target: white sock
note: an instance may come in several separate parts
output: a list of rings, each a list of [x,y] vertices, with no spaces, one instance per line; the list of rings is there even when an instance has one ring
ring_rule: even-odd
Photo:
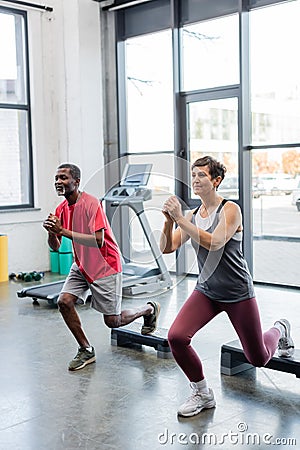
[[[92,352],[93,348],[94,347],[87,347],[86,350],[89,350],[87,351]]]
[[[201,393],[208,394],[209,392],[206,379],[204,379],[198,382],[195,382],[194,385]]]

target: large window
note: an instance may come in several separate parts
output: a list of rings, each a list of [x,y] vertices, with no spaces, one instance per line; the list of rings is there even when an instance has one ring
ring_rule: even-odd
[[[174,181],[174,166],[175,168],[174,158],[169,154],[155,154],[151,155],[129,155],[128,162],[132,164],[148,163],[152,164],[151,174],[149,179],[148,186],[152,192],[152,198],[144,202],[144,210],[151,227],[152,233],[158,243],[159,241],[164,221],[164,217],[162,213],[162,207],[164,202],[170,195],[174,195],[175,184]],[[136,215],[130,210],[129,221],[130,225],[129,229],[130,251],[130,257],[131,261],[149,267],[155,267],[155,261],[143,230]],[[176,271],[176,255],[174,254],[164,255],[164,259],[167,265],[168,269],[174,272]]]
[[[117,14],[121,30],[117,44],[126,48],[118,62],[118,72],[122,79],[120,95],[120,155],[150,163],[155,156],[161,175],[162,189],[156,191],[157,209],[163,197],[173,191],[190,207],[197,203],[188,187],[190,162],[201,155],[209,154],[224,162],[228,169],[226,177],[220,188],[220,193],[241,205],[244,219],[244,252],[255,279],[259,281],[300,286],[296,270],[281,270],[286,267],[298,267],[300,238],[298,225],[300,204],[299,165],[300,131],[300,65],[298,56],[300,0],[214,0],[180,0],[176,1],[160,0],[130,6]],[[188,274],[193,263],[188,247],[185,270]],[[174,186],[168,176],[174,173]],[[158,214],[153,225],[159,224],[160,219]]]
[[[300,33],[299,27],[300,7],[300,1],[293,1],[283,4],[259,9],[251,12],[250,18],[251,32],[251,69],[252,119],[253,123],[252,130],[252,145],[268,144],[300,143],[300,61],[297,56]]]
[[[188,145],[189,161],[192,162],[199,158],[209,154],[219,160],[223,161],[227,169],[226,177],[220,186],[220,194],[228,198],[238,199],[238,184],[238,102],[237,98],[222,99],[189,103],[188,106],[188,130],[187,134],[189,138]],[[197,198],[191,191],[191,198]]]
[[[27,47],[26,17],[23,13],[0,7],[0,157],[1,161],[0,170],[0,209],[24,207],[33,206],[31,152],[30,135],[29,95]]]
[[[298,24],[300,13],[300,1],[293,1],[252,11],[250,16],[251,56],[251,79],[252,139],[252,172],[256,185],[256,197],[253,201],[253,242],[254,278],[259,281],[295,285],[299,285],[300,241],[299,212],[297,206],[300,169],[300,62],[296,56],[300,34]],[[266,34],[266,22],[269,26]]]
[[[173,103],[172,53],[172,40],[171,31],[168,30],[126,40],[126,68],[127,90],[127,126],[128,146],[127,153],[139,153],[163,151],[174,151]]]
[[[194,13],[202,21],[195,23],[191,23],[192,18],[190,17],[192,2],[187,9],[185,19],[180,31],[180,46],[179,51],[180,57],[180,87],[182,102],[181,112],[182,148],[186,149],[185,156],[189,164],[201,156],[210,155],[222,161],[227,166],[227,174],[226,178],[220,187],[223,195],[231,199],[239,200],[239,132],[238,125],[240,114],[239,110],[240,84],[239,56],[240,42],[239,36],[240,32],[239,14],[235,12],[219,17],[213,17],[212,3],[201,4],[194,2]],[[196,206],[195,199],[199,202],[199,198],[193,195],[190,188],[190,171],[188,166],[187,174],[183,176],[184,184],[182,188],[182,193],[185,200],[190,206]],[[219,4],[220,11],[224,5]]]
[[[127,155],[128,162],[133,164],[146,163],[153,164],[148,186],[152,191],[152,198],[144,204],[145,212],[152,229],[158,240],[163,221],[162,206],[165,199],[174,192],[174,126],[173,103],[173,73],[172,50],[172,31],[168,29],[126,39],[124,47],[126,103],[124,123],[127,125],[126,138],[121,144],[122,154]],[[129,234],[130,248],[126,250],[130,252],[130,261],[149,266],[156,265],[148,243],[138,219],[133,212],[129,210]],[[170,270],[175,270],[175,258],[173,254],[165,259]]]
[[[182,27],[183,78],[182,90],[187,91],[209,88],[219,86],[239,84],[239,20],[238,14],[233,15]]]

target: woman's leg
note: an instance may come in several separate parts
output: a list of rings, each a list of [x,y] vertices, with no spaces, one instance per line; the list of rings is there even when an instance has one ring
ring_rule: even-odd
[[[256,367],[261,367],[267,364],[274,354],[276,350],[281,334],[278,328],[273,327],[264,333],[262,333],[261,322],[256,300],[255,297],[247,300],[224,305],[224,309],[227,313],[239,337],[246,356],[249,362]]]
[[[198,382],[204,379],[202,364],[197,354],[191,345],[191,340],[195,333],[203,327],[214,317],[220,312],[217,304],[198,291],[194,290],[179,312],[168,333],[168,338],[171,350],[176,361],[191,382]]]

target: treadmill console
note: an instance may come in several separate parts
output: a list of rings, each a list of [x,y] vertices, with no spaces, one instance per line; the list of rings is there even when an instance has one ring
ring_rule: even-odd
[[[149,178],[152,166],[152,164],[127,164],[123,173],[121,181],[120,186],[112,188],[105,196],[104,199],[112,202],[112,206],[116,206],[120,204],[128,203],[132,203],[143,202],[152,199],[152,193],[151,189],[146,188]]]

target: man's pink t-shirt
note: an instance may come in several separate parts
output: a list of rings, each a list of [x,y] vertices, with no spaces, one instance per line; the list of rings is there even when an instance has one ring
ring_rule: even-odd
[[[102,207],[101,203],[92,195],[82,192],[81,196],[75,204],[69,206],[66,199],[56,208],[55,214],[61,221],[63,228],[79,233],[93,235],[97,231],[104,229],[104,245],[102,248],[96,247],[89,247],[72,241],[74,253],[75,261],[82,273],[90,283],[96,280],[122,271],[120,253],[118,246],[115,241],[112,231]]]

